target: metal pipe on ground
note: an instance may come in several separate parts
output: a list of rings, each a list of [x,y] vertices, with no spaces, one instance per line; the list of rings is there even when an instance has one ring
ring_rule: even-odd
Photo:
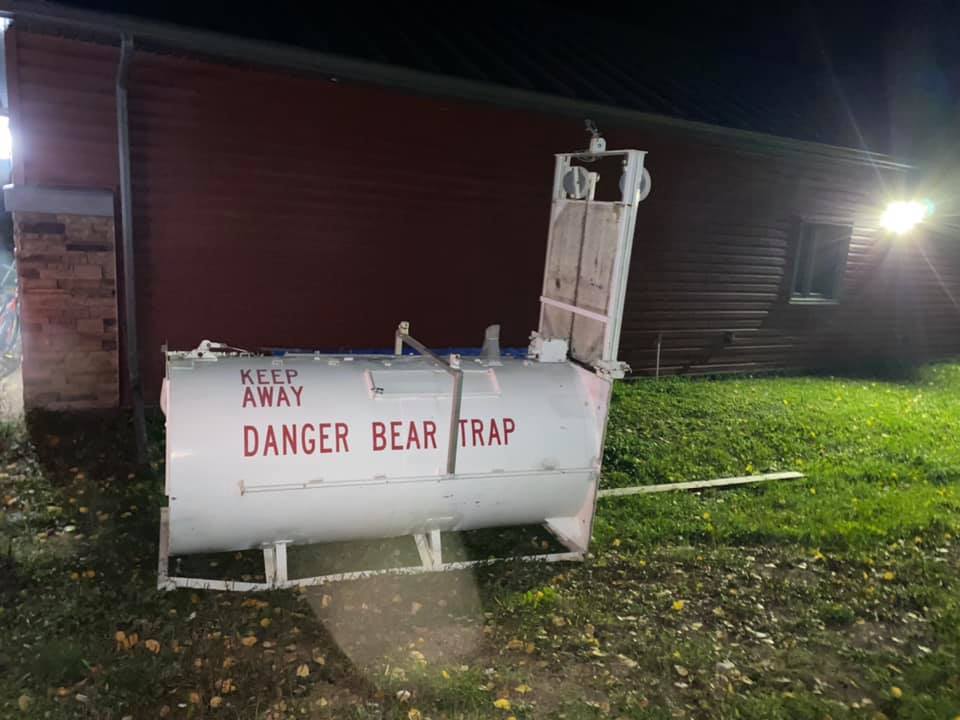
[[[616,488],[606,488],[599,491],[598,497],[602,498],[620,496],[645,494],[684,490],[696,490],[726,487],[777,480],[786,480],[801,479],[806,476],[802,473],[791,471],[786,471],[748,476],[733,477],[702,481],[696,481]]]

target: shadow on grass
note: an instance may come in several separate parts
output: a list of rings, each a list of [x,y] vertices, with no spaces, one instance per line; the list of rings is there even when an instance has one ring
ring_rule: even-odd
[[[832,377],[863,381],[876,381],[906,383],[911,383],[923,380],[925,372],[929,366],[907,361],[888,358],[876,358],[876,359],[854,363],[844,363],[841,358],[819,368],[815,368],[808,374],[817,377]]]
[[[344,687],[363,697],[375,691],[337,648],[336,641],[294,593],[270,593],[251,605],[243,594],[166,592],[156,590],[159,510],[165,504],[161,463],[146,467],[136,464],[130,416],[121,412],[70,414],[31,412],[25,420],[26,437],[1,450],[23,496],[31,498],[11,523],[0,524],[0,538],[18,546],[1,564],[0,635],[10,644],[0,655],[0,667],[9,678],[26,678],[24,689],[52,718],[71,713],[47,688],[67,688],[63,696],[70,703],[78,686],[95,716],[119,717],[134,709],[136,717],[154,716],[165,704],[190,703],[195,692],[204,705],[222,690],[223,675],[231,676],[244,693],[226,698],[226,704],[247,718],[279,696],[302,697],[326,686]],[[304,678],[294,674],[297,665],[272,673],[272,647],[284,642],[291,661],[308,662],[319,652],[330,661]],[[117,649],[117,632],[137,641],[132,647]],[[240,638],[257,635],[261,643],[248,648]]]
[[[160,508],[167,503],[163,493],[163,424],[158,414],[150,415],[151,465],[137,465],[130,416],[122,412],[72,414],[32,412],[25,419],[26,436],[17,440],[19,448],[0,448],[4,462],[18,465],[16,483],[30,499],[16,525],[0,526],[0,542],[15,536],[22,549],[2,568],[0,632],[10,650],[0,653],[0,668],[9,678],[27,678],[10,691],[32,695],[36,710],[54,718],[71,716],[67,701],[81,688],[91,712],[100,716],[154,716],[161,707],[192,706],[194,692],[204,705],[220,693],[237,717],[261,716],[263,708],[275,702],[300,703],[318,695],[350,705],[383,696],[386,681],[368,668],[399,648],[406,663],[409,644],[422,638],[450,658],[481,652],[483,618],[503,596],[547,582],[556,569],[515,562],[463,573],[437,573],[433,577],[383,578],[380,582],[327,586],[310,595],[290,592],[247,594],[156,590]],[[409,538],[359,543],[340,543],[290,549],[291,577],[419,563],[419,558]],[[443,534],[445,560],[543,553],[558,547],[539,527]],[[179,571],[195,576],[262,579],[262,552],[251,551],[181,558]],[[228,697],[221,688],[226,675],[243,690]],[[117,633],[139,640],[132,648],[118,648]],[[68,695],[51,694],[49,688],[66,688]],[[301,677],[296,670],[305,663],[311,672]]]

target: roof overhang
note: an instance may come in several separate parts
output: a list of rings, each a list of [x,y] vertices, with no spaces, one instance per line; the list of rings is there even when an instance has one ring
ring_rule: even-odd
[[[550,114],[592,119],[601,124],[668,128],[697,134],[705,141],[720,144],[733,144],[752,151],[868,165],[878,169],[906,171],[911,167],[886,155],[863,150],[781,137],[759,132],[742,130],[530,91],[319,52],[299,47],[141,19],[132,16],[91,11],[38,0],[0,0],[0,17],[24,21],[34,27],[81,33],[102,41],[118,44],[121,34],[131,35],[140,47],[183,51],[196,55],[315,73],[355,82],[401,89],[424,95],[446,97]]]

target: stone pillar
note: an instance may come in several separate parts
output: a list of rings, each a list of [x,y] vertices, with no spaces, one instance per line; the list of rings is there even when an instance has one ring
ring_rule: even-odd
[[[119,372],[116,239],[113,196],[111,192],[64,190],[10,185],[3,190],[7,209],[12,212],[19,282],[23,363],[24,407],[64,410],[117,407],[119,403]]]

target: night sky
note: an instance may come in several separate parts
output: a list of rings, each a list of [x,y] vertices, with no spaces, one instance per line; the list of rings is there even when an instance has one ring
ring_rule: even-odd
[[[960,8],[957,3],[821,0],[793,3],[634,3],[617,10],[606,4],[499,3],[396,6],[385,11],[373,3],[266,3],[247,9],[234,2],[119,2],[108,0],[76,0],[68,4],[302,46],[328,52],[731,126],[887,153],[919,163],[938,163],[940,172],[951,169],[956,152],[960,79]]]

